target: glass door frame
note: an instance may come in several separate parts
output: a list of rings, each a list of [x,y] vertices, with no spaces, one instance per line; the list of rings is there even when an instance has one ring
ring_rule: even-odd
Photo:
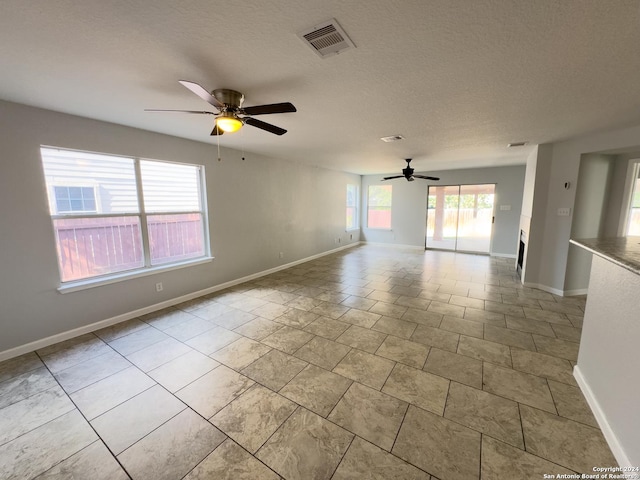
[[[428,185],[427,194],[425,222],[425,250],[448,251],[462,253],[466,253],[482,255],[490,255],[494,238],[494,232],[496,205],[496,191],[497,183],[486,183],[455,184],[445,185]],[[487,252],[463,250],[458,250],[458,236],[460,224],[460,200],[462,187],[469,186],[478,186],[481,185],[493,185],[493,196],[494,194],[491,216],[491,230],[489,238],[489,247]],[[454,249],[441,248],[429,246],[428,242],[429,202],[429,191],[432,187],[437,188],[457,187],[458,191],[458,196],[456,222],[456,232],[455,245]]]

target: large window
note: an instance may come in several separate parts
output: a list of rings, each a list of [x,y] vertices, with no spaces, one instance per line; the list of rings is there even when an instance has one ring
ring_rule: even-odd
[[[349,230],[357,229],[359,224],[358,213],[358,186],[356,185],[348,184],[346,188],[346,229]]]
[[[633,174],[633,181],[626,230],[626,236],[640,236],[640,162],[634,165]]]
[[[62,282],[76,281],[126,271],[178,263],[208,255],[207,226],[204,197],[203,166],[183,164],[48,148],[43,147],[41,151],[51,215],[54,228],[59,266]]]
[[[367,224],[369,228],[387,229],[391,229],[392,185],[372,185],[368,187],[368,209]]]

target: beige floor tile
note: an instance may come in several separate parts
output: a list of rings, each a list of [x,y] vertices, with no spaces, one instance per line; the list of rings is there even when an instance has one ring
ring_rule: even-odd
[[[567,325],[571,325],[571,323],[564,314],[559,313],[546,310],[523,307],[525,317],[531,319],[540,321],[544,321],[555,324]]]
[[[459,334],[423,325],[418,325],[411,338],[412,341],[454,352],[456,351],[460,337]]]
[[[537,335],[533,335],[533,337],[537,351],[541,353],[572,361],[577,361],[579,348],[579,344],[564,340]]]
[[[556,324],[551,326],[557,338],[573,342],[579,343],[581,336],[581,329],[570,326],[562,325],[558,325]]]
[[[223,365],[221,365],[201,377],[175,393],[176,396],[195,411],[207,419],[214,415],[232,401],[256,383],[247,377],[238,373]]]
[[[57,385],[49,389],[31,396],[20,401],[0,409],[0,446],[30,431],[35,429],[48,422],[75,409],[74,405],[60,387]]]
[[[315,337],[297,350],[294,355],[298,358],[328,370],[332,370],[344,357],[351,349],[349,346],[331,341],[320,337]]]
[[[366,328],[370,328],[380,319],[382,315],[353,308],[340,317],[340,321],[361,327]]]
[[[444,417],[524,450],[524,445],[520,420],[520,415],[517,403],[490,393],[454,382],[452,382],[449,390]]]
[[[147,374],[171,392],[174,392],[182,388],[219,365],[219,363],[208,357],[196,351],[192,351],[165,364],[149,372]]]
[[[502,303],[511,305],[515,305],[523,307],[537,308],[541,308],[539,304],[537,299],[524,297],[516,295],[511,295],[505,294],[501,295],[502,299]]]
[[[258,458],[286,479],[297,480],[315,479],[320,480],[329,480],[350,444],[353,438],[353,434],[330,422],[312,412],[299,407],[257,453]]]
[[[407,307],[405,306],[378,301],[375,305],[370,308],[369,311],[383,316],[384,317],[401,318],[403,314],[407,311]]]
[[[413,322],[404,321],[397,318],[382,316],[370,329],[373,330],[407,339],[410,338],[418,325]]]
[[[389,360],[381,357],[370,354],[360,350],[354,349],[349,352],[333,370],[336,373],[376,389],[381,389],[394,366],[395,362]]]
[[[251,313],[260,317],[270,320],[274,320],[288,311],[291,308],[284,305],[276,303],[268,302],[267,303],[259,307],[252,310]]]
[[[313,365],[308,365],[295,377],[279,391],[280,394],[316,413],[324,417],[328,415],[351,384],[352,380],[346,378]]]
[[[328,417],[329,420],[384,449],[390,452],[407,409],[407,403],[357,383],[353,383]]]
[[[94,334],[105,342],[109,342],[116,339],[146,328],[150,325],[136,318],[127,321],[121,322],[94,332]]]
[[[422,285],[423,289],[419,295],[419,297],[429,300],[433,302],[438,302],[444,304],[448,303],[450,301],[452,294],[440,293],[434,290],[438,289],[439,285],[430,284],[428,288],[423,288],[427,285]]]
[[[256,315],[242,310],[233,309],[214,318],[210,321],[217,325],[228,330],[232,330],[241,326],[256,318]],[[252,302],[256,300],[252,298]]]
[[[420,369],[424,366],[427,357],[429,353],[430,347],[425,345],[406,340],[389,334],[374,354]]]
[[[528,333],[532,333],[546,336],[555,337],[555,333],[548,322],[533,320],[522,317],[518,317],[506,316],[506,326],[510,329]]]
[[[280,477],[252,456],[230,439],[227,439],[210,454],[205,459],[185,477],[184,480],[278,480]]]
[[[547,461],[543,459],[494,439],[485,435],[482,440],[482,479],[487,480],[543,478],[545,474],[550,475],[555,475],[559,474],[568,475],[575,475],[574,472],[558,465]],[[564,478],[572,478],[568,476]]]
[[[249,365],[262,356],[271,351],[271,347],[265,345],[249,338],[243,337],[224,347],[210,355],[215,360],[237,371],[241,370]]]
[[[183,342],[215,328],[216,328],[216,324],[212,320],[207,320],[193,315],[193,318],[174,326],[165,329],[164,332],[179,341]]]
[[[185,343],[193,348],[206,355],[208,355],[239,339],[240,335],[234,332],[218,326],[186,341]]]
[[[356,436],[331,480],[351,480],[356,479],[383,480],[430,480],[430,475],[390,454],[376,446]]]
[[[512,349],[513,368],[520,371],[547,378],[571,385],[578,386],[573,376],[573,368],[570,362],[567,360],[539,353],[532,352],[515,348]]]
[[[428,311],[441,314],[462,318],[465,312],[465,307],[460,306],[447,303],[438,302],[434,300],[431,303],[428,308]]]
[[[580,389],[580,388],[551,380],[547,380],[559,415],[566,418],[589,425],[596,428],[600,428],[598,424]]]
[[[238,310],[245,312],[250,312],[253,310],[269,303],[270,302],[265,301],[252,295],[248,298],[244,298],[228,305]]]
[[[466,320],[460,318],[448,316],[444,316],[439,328],[451,332],[479,338],[483,338],[484,325],[483,323]]]
[[[387,291],[393,289],[393,285],[387,284],[386,287],[388,290],[383,290],[375,289],[372,293],[367,296],[367,298],[377,301],[380,301],[388,303],[394,303],[401,295],[399,294],[391,293]],[[369,285],[370,288],[376,288],[370,284]]]
[[[5,381],[13,378],[21,374],[35,370],[44,366],[42,362],[35,352],[31,352],[2,362],[0,362],[0,385]]]
[[[135,367],[131,366],[104,379],[86,387],[70,395],[73,401],[87,419],[90,420],[118,405],[128,400],[138,394],[156,385],[155,381]]]
[[[257,341],[260,341],[284,327],[282,324],[263,318],[257,318],[235,329],[235,332]]]
[[[111,348],[99,338],[90,333],[73,338],[44,348],[37,351],[38,355],[53,374],[63,370],[101,355],[112,352]],[[161,333],[155,330],[160,335]]]
[[[478,480],[480,472],[481,433],[475,431],[444,418],[410,405],[394,446],[392,453],[441,479],[452,480]]]
[[[129,477],[101,441],[95,441],[90,445],[71,456],[35,478],[34,480],[80,479],[103,480],[128,480]]]
[[[311,311],[316,307],[323,303],[322,301],[314,298],[303,296],[299,296],[299,297],[286,303],[286,306],[306,311]]]
[[[275,391],[279,390],[285,385],[303,369],[307,366],[307,362],[286,354],[278,350],[274,350],[264,355],[246,368],[242,370],[242,374]]]
[[[600,430],[583,424],[541,411],[537,409],[524,405],[520,406],[525,441],[528,452],[580,473],[593,473],[593,467],[616,466],[617,464]]]
[[[465,296],[452,295],[449,301],[450,304],[465,307],[469,307],[477,309],[484,309],[484,300],[474,298],[470,298]]]
[[[338,319],[345,313],[349,310],[349,307],[341,305],[335,303],[323,302],[310,310],[312,313],[327,317],[334,319]]]
[[[46,471],[94,442],[98,439],[97,435],[78,411],[75,409],[5,444],[0,447],[0,477],[4,480],[17,480],[30,479]]]
[[[351,325],[328,317],[321,316],[303,329],[310,333],[332,340],[336,339],[350,327]]]
[[[315,336],[300,329],[287,326],[282,328],[260,341],[264,344],[288,354],[292,354],[301,347],[312,339]]]
[[[193,350],[183,343],[170,337],[143,349],[135,352],[125,358],[135,365],[141,370],[147,372]]]
[[[153,328],[149,328],[145,329],[142,329],[108,342],[110,346],[119,353],[124,356],[128,355],[143,349],[161,341],[170,338],[169,336],[157,329]]]
[[[488,311],[513,316],[524,316],[523,307],[516,305],[512,305],[499,302],[485,301],[485,310]]]
[[[160,330],[165,330],[183,323],[191,319],[195,316],[185,311],[172,307],[149,313],[141,316],[140,320]],[[105,339],[105,341],[111,341],[106,339]]]
[[[31,370],[13,377],[0,383],[0,409],[25,399],[30,396],[58,386],[56,380],[43,365],[42,367]]]
[[[341,302],[342,305],[355,309],[362,310],[360,311],[365,311],[375,305],[376,301],[371,299],[362,297],[362,296],[351,295]]]
[[[362,350],[373,353],[378,349],[387,336],[388,335],[382,333],[373,331],[368,329],[352,325],[341,335],[335,341]]]
[[[440,325],[443,318],[442,314],[426,311],[409,308],[402,317],[402,320],[408,321],[436,328]]]
[[[535,351],[535,345],[531,334],[494,325],[485,325],[484,332],[484,339],[490,341],[508,346],[512,346],[528,350]]]
[[[511,368],[511,359],[510,350],[508,346],[493,342],[462,335],[458,346],[457,353],[484,361],[506,366]]]
[[[463,319],[469,320],[501,326],[506,326],[505,318],[504,314],[466,307]]]
[[[221,443],[225,440],[225,436],[218,430],[191,410],[187,409],[151,433],[118,456],[119,460],[135,480],[170,480],[181,478],[189,472],[217,447]]]
[[[333,303],[335,304],[339,304],[349,297],[349,295],[343,293],[331,291],[325,291],[316,297],[316,298],[325,302]]]
[[[232,310],[232,307],[225,304],[220,303],[213,301],[209,301],[204,305],[199,308],[192,310],[190,313],[200,318],[207,320],[213,320],[218,316],[224,313]]]
[[[555,414],[556,410],[546,379],[529,374],[487,363],[485,363],[483,373],[483,387],[485,391],[499,395]]]
[[[423,369],[428,372],[480,389],[482,388],[482,362],[476,359],[442,350],[436,348],[432,348]]]
[[[400,364],[396,364],[383,387],[382,392],[393,396],[406,402],[440,415],[444,412],[450,381],[442,377],[417,369]]]
[[[264,387],[259,385],[255,385],[215,415],[210,421],[223,432],[251,453],[255,453],[264,443],[293,412],[296,408],[296,404]]]
[[[91,358],[68,368],[57,372],[54,375],[56,379],[65,390],[69,394],[87,386],[131,366],[131,363],[113,350],[109,350],[108,352],[102,355]]]
[[[566,299],[562,298],[563,302],[561,303],[554,301],[539,300],[539,303],[542,309],[555,312],[566,314],[579,315],[583,315],[583,310],[579,306],[566,303]]]
[[[186,405],[159,386],[154,386],[92,420],[91,424],[112,452],[117,455],[171,418],[185,409]]]

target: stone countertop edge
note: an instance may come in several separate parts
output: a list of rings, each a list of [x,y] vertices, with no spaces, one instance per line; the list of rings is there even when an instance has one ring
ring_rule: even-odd
[[[640,275],[640,236],[631,236],[629,237],[592,238],[588,239],[571,239],[570,243],[580,247],[638,275]]]

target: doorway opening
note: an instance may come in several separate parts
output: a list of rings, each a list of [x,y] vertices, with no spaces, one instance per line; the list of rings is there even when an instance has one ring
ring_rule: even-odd
[[[489,254],[491,248],[492,230],[494,215],[495,184],[477,184],[471,185],[428,186],[427,223],[425,245],[426,249],[438,249],[465,252]]]

